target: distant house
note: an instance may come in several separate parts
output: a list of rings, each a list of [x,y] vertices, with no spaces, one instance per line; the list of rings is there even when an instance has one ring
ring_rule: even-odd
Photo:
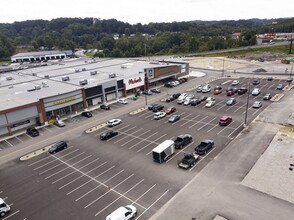
[[[258,34],[260,35],[256,35],[256,37],[257,45],[268,44],[272,41],[273,37],[273,35],[271,34]]]
[[[236,33],[232,33],[232,39],[237,40],[240,38],[241,34],[240,32],[234,32]]]

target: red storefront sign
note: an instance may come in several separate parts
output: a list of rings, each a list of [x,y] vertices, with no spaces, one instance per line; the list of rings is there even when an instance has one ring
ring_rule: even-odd
[[[142,78],[140,76],[139,78],[129,79],[128,83],[129,85],[134,84],[141,82],[142,82]]]

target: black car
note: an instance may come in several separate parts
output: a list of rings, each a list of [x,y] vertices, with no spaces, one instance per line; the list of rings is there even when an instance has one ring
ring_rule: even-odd
[[[92,117],[92,113],[88,111],[84,111],[86,112],[82,112],[81,115],[82,116],[89,118]]]
[[[113,137],[119,134],[118,133],[118,132],[111,130],[107,130],[109,131],[106,131],[100,134],[100,140],[108,140],[108,139]]]
[[[151,89],[151,92],[156,93],[160,93],[161,92],[160,89],[159,89],[153,88],[155,89]]]
[[[175,97],[173,98],[176,99],[182,94],[180,93],[176,93],[171,96]]]
[[[238,95],[241,95],[247,92],[247,88],[243,87],[242,86],[239,90],[238,88]]]
[[[151,103],[148,107],[149,110],[152,110],[154,106],[158,105],[160,104],[154,103],[152,105]]]
[[[172,96],[168,96],[170,97],[166,98],[166,102],[169,102],[174,101],[175,98]]]
[[[142,94],[147,95],[152,95],[154,93],[150,90],[144,90],[142,93]]]
[[[164,87],[173,88],[173,84],[172,86],[171,82],[168,82],[164,84],[166,86]]]
[[[158,104],[160,105],[153,106],[152,111],[155,112],[161,111],[164,107],[165,106]]]
[[[208,151],[212,149],[214,145],[214,141],[213,140],[205,139],[207,140],[203,140],[197,147],[196,145],[195,152],[196,154],[203,155],[207,153]]]
[[[49,153],[54,154],[57,152],[67,148],[68,145],[67,144],[65,141],[61,141],[59,142],[58,142],[51,146],[48,150]]]
[[[293,80],[293,78],[292,77],[288,77],[286,81],[287,82],[292,82]]]
[[[215,86],[214,88],[214,92],[216,90],[222,90],[222,87],[220,86]]]
[[[273,77],[269,76],[267,79],[268,81],[272,81],[273,79]]]
[[[207,96],[200,96],[199,98],[201,102],[205,101],[207,98]]]
[[[260,81],[256,79],[254,80],[253,80],[252,84],[255,85],[259,85],[260,83]]]
[[[106,110],[110,110],[110,106],[103,104],[99,107],[102,109]]]
[[[39,136],[39,132],[36,128],[32,127],[30,129],[29,127],[26,131],[26,133],[32,137],[34,137]]]
[[[173,123],[179,120],[180,119],[180,115],[172,115],[169,119],[168,121],[171,123]]]
[[[193,99],[190,104],[192,105],[190,106],[195,106],[201,103],[201,100],[199,99]]]

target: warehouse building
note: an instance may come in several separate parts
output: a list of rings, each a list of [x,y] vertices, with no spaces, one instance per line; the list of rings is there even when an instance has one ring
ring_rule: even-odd
[[[78,112],[95,107],[99,107],[102,103],[106,103],[128,95],[138,91],[146,89],[153,83],[159,82],[168,78],[189,74],[188,64],[182,63],[150,62],[125,59],[100,59],[96,60],[81,58],[66,61],[54,62],[47,62],[47,65],[33,68],[21,69],[0,74],[0,135],[7,134],[12,134],[16,131],[22,129],[35,125],[41,125],[49,123],[53,123],[56,117],[69,115]]]

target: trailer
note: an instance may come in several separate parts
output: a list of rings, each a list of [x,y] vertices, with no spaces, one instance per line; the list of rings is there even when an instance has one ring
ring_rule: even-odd
[[[161,163],[168,160],[175,152],[175,144],[173,140],[165,140],[164,142],[160,144],[152,150],[153,160],[159,163]]]

